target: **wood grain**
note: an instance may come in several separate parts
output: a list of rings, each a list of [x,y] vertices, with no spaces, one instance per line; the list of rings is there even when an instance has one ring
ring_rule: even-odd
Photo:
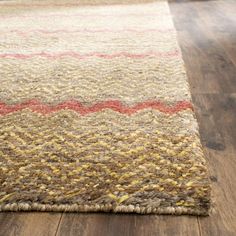
[[[173,235],[175,232],[175,235],[186,235],[199,236],[198,222],[196,217],[182,216],[158,216],[154,215],[116,214],[73,214],[64,214],[63,215],[58,231],[57,235],[62,236],[66,235],[70,236],[77,235],[84,235],[88,236],[99,235],[119,236],[120,235],[124,236],[137,235]]]
[[[134,236],[164,235],[219,236],[231,236],[236,235],[236,158],[236,38],[236,4],[234,0],[204,1],[178,0],[171,0],[170,6],[176,28],[188,75],[194,104],[198,121],[199,121],[201,138],[208,163],[210,177],[212,184],[212,196],[214,200],[214,207],[210,217],[170,216],[112,214],[90,214],[30,213],[0,213],[0,236],[17,235],[25,236],[32,235],[59,235],[78,236],[83,235],[87,236],[124,235]]]
[[[232,103],[231,99],[231,95],[213,94],[215,95],[204,95],[195,97],[195,103],[200,108],[198,113],[200,124],[200,134],[205,133],[204,128],[202,127],[210,126],[218,129],[217,133],[222,137],[222,142],[218,142],[218,135],[209,137],[214,140],[210,146],[204,142],[205,150],[209,165],[210,175],[212,182],[212,197],[214,201],[214,207],[211,216],[207,218],[199,218],[200,228],[203,235],[235,235],[236,231],[236,211],[234,206],[236,201],[236,191],[235,193],[236,186],[235,177],[236,163],[235,159],[236,147],[234,138],[235,134],[236,121],[234,117],[236,113],[236,98]],[[207,114],[213,118],[211,119],[205,119],[203,114]],[[233,102],[235,105],[231,106]]]
[[[235,159],[236,149],[236,73],[235,60],[236,52],[235,35],[232,33],[236,31],[235,13],[233,17],[232,11],[236,12],[236,6],[234,1],[221,1],[187,2],[183,3],[171,3],[171,8],[176,26],[178,30],[179,41],[182,49],[190,82],[193,100],[200,127],[200,133],[206,156],[208,160],[209,171],[212,182],[212,195],[214,208],[210,217],[204,218],[198,218],[199,224],[199,230],[201,235],[236,235],[236,213],[235,209],[236,199],[236,178],[234,173],[236,169],[236,163]],[[188,20],[191,14],[192,17],[189,23]]]
[[[0,213],[0,236],[19,236],[17,235],[26,236],[48,236],[55,235],[57,231],[58,226],[62,214],[60,213],[39,213],[41,212],[33,213],[20,212],[14,213],[15,212],[9,213],[11,212],[7,213]]]

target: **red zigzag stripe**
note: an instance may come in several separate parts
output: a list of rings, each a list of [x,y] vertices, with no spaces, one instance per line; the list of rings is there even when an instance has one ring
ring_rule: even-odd
[[[42,57],[50,59],[54,59],[66,57],[71,57],[80,59],[84,59],[92,57],[95,57],[107,59],[111,59],[121,57],[125,57],[129,58],[140,59],[148,57],[174,57],[179,55],[179,51],[177,50],[173,50],[175,51],[167,52],[152,52],[136,54],[124,52],[117,53],[111,54],[106,54],[95,52],[94,53],[82,54],[75,52],[70,52],[52,53],[48,53],[44,52],[27,54],[12,53],[8,53],[0,54],[0,58],[10,58],[23,59],[27,59],[39,56],[40,57]]]
[[[129,14],[92,14],[66,14],[68,15],[62,14],[57,14],[39,15],[8,15],[0,16],[0,18],[6,19],[9,18],[44,18],[61,17],[158,17],[167,15],[168,16],[172,16],[168,13],[158,14],[139,14],[131,13]]]
[[[3,32],[1,32],[5,34],[10,33],[16,33],[21,36],[25,36],[31,33],[49,34],[53,34],[62,33],[66,34],[81,33],[119,33],[123,32],[138,33],[153,33],[151,32],[168,33],[175,32],[175,30],[173,29],[134,29],[129,28],[125,29],[119,29],[115,30],[111,29],[86,29],[68,30],[64,29],[52,30],[34,29],[36,30],[11,30]]]
[[[189,109],[193,109],[192,104],[186,101],[180,101],[172,105],[166,105],[158,101],[148,101],[139,103],[133,106],[127,107],[129,106],[124,105],[119,101],[106,101],[97,103],[91,106],[85,106],[81,103],[77,101],[72,100],[61,103],[57,105],[47,105],[40,102],[36,100],[31,100],[20,104],[12,105],[8,105],[4,103],[0,103],[0,115],[7,115],[7,114],[23,110],[28,108],[34,112],[37,112],[45,115],[51,113],[59,111],[65,109],[76,111],[82,115],[86,115],[87,114],[101,111],[105,109],[110,109],[120,113],[130,115],[136,113],[137,111],[149,108],[157,110],[161,112],[169,114],[173,114],[183,110]]]
[[[27,4],[21,3],[0,3],[0,7],[81,7],[82,5],[78,3],[66,3],[62,4],[58,3],[40,4],[35,3],[29,4],[25,3]]]

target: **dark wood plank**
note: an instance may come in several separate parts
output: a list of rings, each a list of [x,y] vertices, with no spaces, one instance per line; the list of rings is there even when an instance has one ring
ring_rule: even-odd
[[[200,126],[201,137],[208,163],[210,178],[212,181],[212,195],[214,208],[210,217],[203,218],[199,218],[199,228],[202,235],[236,235],[236,213],[235,209],[236,201],[236,178],[234,173],[236,169],[235,155],[236,151],[236,97],[235,93],[236,85],[236,70],[235,66],[236,50],[236,41],[233,33],[236,29],[235,24],[235,16],[231,13],[236,10],[234,1],[197,1],[195,2],[185,1],[181,3],[175,3],[171,4],[171,8],[178,31],[179,41],[183,52],[183,56],[189,77],[194,104]],[[189,22],[190,15],[193,16]]]
[[[223,48],[225,52],[232,62],[236,65],[236,26],[235,28],[236,22],[236,16],[235,18],[236,10],[236,4],[229,1],[221,1],[213,2],[209,1],[204,4],[198,3],[194,5],[200,13],[198,21],[202,21],[204,28],[208,33],[213,38],[218,42],[218,46]],[[224,13],[227,12],[227,14]]]
[[[123,214],[63,214],[63,216],[59,227],[57,236],[61,236],[65,235],[70,236],[75,236],[73,235],[82,236],[84,235],[89,236],[107,236],[105,235],[113,236],[120,235],[124,236],[139,235],[143,236],[156,235],[163,235],[170,236],[174,235],[185,236],[185,235],[198,236],[200,235],[198,225],[197,218],[188,216],[167,216],[145,215]]]
[[[205,147],[205,151],[207,155],[208,159],[210,174],[212,182],[212,197],[214,201],[214,208],[210,217],[206,218],[199,218],[200,228],[203,235],[227,235],[231,236],[236,234],[236,208],[234,207],[236,204],[236,175],[235,177],[236,163],[235,157],[236,149],[236,106],[236,99],[230,95],[218,94],[211,95],[196,95],[195,100],[198,108],[198,116],[200,123],[200,133],[204,135],[208,135],[205,131],[205,129],[208,125],[212,128],[218,128],[224,141],[224,145],[220,144],[221,149],[216,145]],[[212,119],[206,119],[204,115],[208,113]],[[209,136],[209,139],[213,138]],[[214,137],[218,137],[213,135]]]
[[[178,32],[179,41],[183,54],[183,58],[186,64],[188,74],[192,93],[231,93],[235,92],[236,85],[236,81],[235,77],[236,73],[236,67],[231,59],[234,55],[229,56],[219,41],[215,36],[217,30],[220,31],[220,29],[214,29],[212,25],[205,23],[212,21],[212,18],[205,19],[206,15],[215,14],[215,18],[220,17],[218,13],[216,15],[217,9],[212,8],[215,6],[215,1],[206,1],[202,2],[174,3],[170,4],[171,10],[174,17],[174,22]],[[232,25],[224,25],[229,27],[225,28],[225,32],[230,32]],[[228,41],[229,46],[227,47],[232,49],[233,45]],[[214,9],[211,14],[211,9]]]
[[[68,213],[63,215],[58,231],[57,235],[64,236],[62,235],[72,236],[76,235],[78,236],[107,235],[132,235],[132,228],[135,223],[135,216],[122,215],[122,214],[118,215],[112,214],[113,215],[102,213]]]
[[[50,236],[54,236],[56,233],[61,216],[61,213],[30,213],[26,212],[16,213],[12,212],[10,213],[0,213],[0,236]]]

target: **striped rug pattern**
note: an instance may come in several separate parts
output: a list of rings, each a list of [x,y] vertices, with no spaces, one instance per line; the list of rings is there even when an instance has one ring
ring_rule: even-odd
[[[83,5],[84,1],[78,2],[57,3],[17,1],[2,1],[0,7],[0,211],[53,211],[86,212],[91,211],[148,213],[165,214],[184,214],[207,215],[210,207],[210,189],[205,161],[199,137],[198,127],[194,114],[185,70],[175,31],[167,2],[163,1],[114,5]]]

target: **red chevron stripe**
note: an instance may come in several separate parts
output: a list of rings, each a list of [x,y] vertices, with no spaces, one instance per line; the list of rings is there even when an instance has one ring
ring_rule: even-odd
[[[136,54],[124,52],[117,53],[111,54],[107,54],[95,52],[92,53],[82,54],[75,52],[70,52],[50,53],[45,52],[35,53],[26,54],[14,53],[6,53],[0,54],[0,58],[9,58],[24,59],[28,59],[33,57],[37,57],[37,56],[46,58],[51,59],[55,59],[65,57],[72,57],[80,59],[85,59],[91,57],[95,57],[107,59],[111,59],[120,57],[124,57],[136,59],[140,59],[148,57],[174,57],[179,55],[179,51],[177,50],[173,50],[175,51],[167,52],[151,52]]]
[[[6,115],[15,112],[20,111],[27,108],[34,112],[37,112],[43,114],[48,114],[62,110],[72,110],[77,112],[81,114],[81,115],[85,115],[90,113],[99,112],[105,109],[110,109],[123,114],[131,115],[137,112],[137,111],[150,108],[150,109],[154,109],[164,113],[171,114],[177,113],[183,110],[189,109],[193,109],[192,104],[186,101],[180,101],[172,105],[165,105],[164,103],[157,101],[148,101],[139,103],[133,106],[127,107],[129,106],[124,105],[119,101],[113,100],[115,101],[106,101],[97,103],[91,106],[85,106],[81,103],[77,101],[72,100],[68,101],[55,105],[48,105],[44,104],[39,101],[35,100],[32,100],[18,104],[12,105],[8,105],[4,103],[0,103],[0,115]]]
[[[82,5],[83,4],[75,3],[51,3],[45,4],[41,3],[39,4],[35,3],[29,4],[31,3],[5,3],[7,2],[1,3],[0,1],[0,7],[81,7]]]
[[[168,13],[157,14],[147,14],[132,13],[128,14],[66,14],[68,15],[62,14],[57,14],[39,15],[6,15],[0,16],[0,18],[6,19],[11,18],[44,18],[61,17],[140,17],[153,17],[168,16],[172,16]]]
[[[83,33],[119,33],[123,32],[134,33],[148,33],[155,32],[164,33],[168,33],[175,32],[175,30],[173,29],[132,29],[126,28],[128,29],[120,29],[116,30],[110,29],[86,29],[68,30],[64,29],[52,30],[42,30],[44,29],[29,30],[23,31],[25,30],[11,30],[3,32],[1,32],[5,34],[10,33],[15,33],[21,36],[25,36],[31,33],[50,34],[64,33],[64,34]]]

